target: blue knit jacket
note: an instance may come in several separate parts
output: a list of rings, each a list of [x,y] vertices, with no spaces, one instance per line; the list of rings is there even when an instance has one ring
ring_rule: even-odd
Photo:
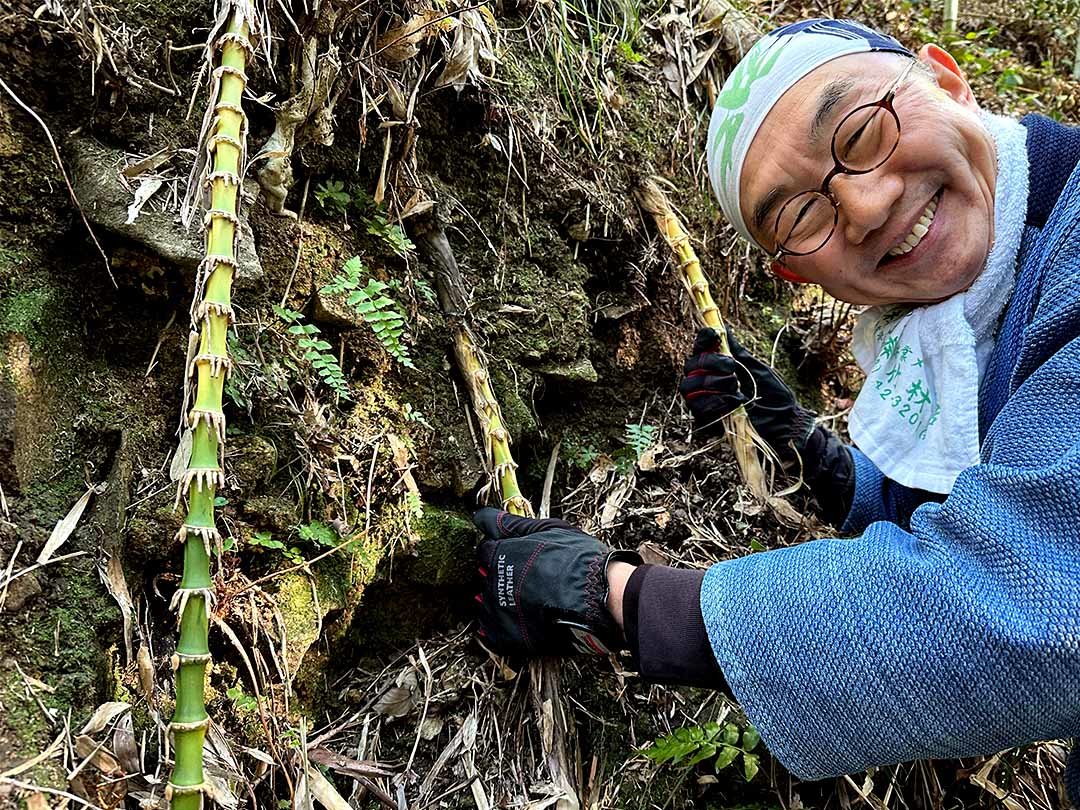
[[[705,573],[699,600],[711,647],[729,685],[773,754],[796,775],[812,780],[908,760],[988,754],[1033,741],[1080,735],[1080,166],[1080,131],[1032,115],[1025,119],[1030,166],[1030,200],[1016,283],[980,393],[981,464],[964,471],[941,503],[887,479],[855,449],[855,497],[843,531],[862,533],[853,539],[825,539],[716,564]],[[1074,755],[1069,776],[1076,787],[1080,763]]]

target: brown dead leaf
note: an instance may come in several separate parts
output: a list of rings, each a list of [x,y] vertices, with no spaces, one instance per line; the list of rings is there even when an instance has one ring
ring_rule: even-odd
[[[433,716],[426,718],[420,727],[419,732],[421,738],[426,741],[430,741],[441,734],[445,724],[442,718]]]
[[[478,70],[478,65],[473,33],[468,25],[460,25],[455,32],[453,43],[445,59],[445,65],[434,85],[436,89],[441,87],[452,86],[459,89],[463,86],[471,71]]]
[[[661,444],[656,443],[650,446],[642,453],[637,463],[638,467],[644,471],[651,471],[657,468],[657,457],[665,452],[666,448]]]
[[[315,768],[309,766],[306,774],[311,795],[318,803],[328,810],[351,810],[351,805],[323,775]]]
[[[134,178],[146,173],[152,172],[170,160],[176,151],[168,147],[164,147],[158,151],[124,168],[121,173],[128,178]]]
[[[395,465],[402,478],[408,491],[418,496],[419,492],[418,486],[409,468],[410,464],[409,452],[403,441],[395,434],[391,433],[387,436],[392,452]]]
[[[123,634],[125,653],[125,662],[130,663],[133,658],[132,617],[134,613],[134,606],[119,558],[114,552],[110,552],[108,559],[104,567],[99,569],[99,575],[103,583],[120,608],[123,621]]]
[[[308,750],[308,756],[311,762],[324,766],[338,773],[349,776],[362,776],[372,778],[390,777],[395,775],[394,771],[372,760],[357,760],[332,751],[322,746],[316,746]]]
[[[399,686],[393,686],[381,695],[372,708],[376,713],[392,717],[401,717],[406,715],[410,712],[414,705],[413,693],[407,688]]]
[[[137,653],[137,661],[140,686],[144,697],[151,706],[153,705],[153,695],[155,683],[155,671],[153,661],[149,649],[145,643],[141,643]]]
[[[130,704],[123,702],[106,702],[99,706],[80,732],[81,735],[93,735],[103,730],[113,719],[131,708]]]
[[[124,771],[117,760],[105,745],[86,735],[78,735],[75,741],[75,751],[78,756],[85,759],[89,759],[90,764],[99,771],[107,776],[119,777],[124,775]]]
[[[130,713],[126,713],[119,718],[113,731],[112,744],[112,750],[124,771],[128,774],[140,773],[140,764],[138,748],[134,732],[132,718]]]
[[[659,545],[649,541],[647,541],[640,544],[637,548],[638,553],[646,564],[665,565],[669,565],[670,561]]]
[[[39,564],[46,563],[53,555],[69,538],[75,529],[91,498],[95,494],[101,495],[105,492],[107,486],[104,482],[96,486],[89,487],[70,510],[66,516],[56,524],[49,538],[39,554],[36,561]]]
[[[425,40],[434,37],[453,24],[452,19],[439,20],[443,15],[434,10],[428,10],[412,17],[408,21],[388,29],[377,41],[377,52],[385,62],[400,63],[419,54],[419,44]]]
[[[600,521],[601,528],[610,528],[614,523],[625,502],[633,491],[637,478],[632,474],[622,479],[612,490],[605,501],[601,514]]]

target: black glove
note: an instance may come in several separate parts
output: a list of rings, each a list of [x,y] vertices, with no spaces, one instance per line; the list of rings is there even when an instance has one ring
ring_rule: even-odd
[[[746,407],[749,419],[756,431],[781,458],[791,458],[791,448],[802,450],[814,427],[814,414],[799,405],[794,394],[771,367],[760,361],[741,346],[728,327],[726,334],[732,357],[719,353],[719,336],[713,328],[704,328],[698,331],[691,356],[686,360],[680,392],[686,400],[698,431],[722,436],[724,432],[722,418],[742,406]]]
[[[791,390],[771,367],[759,360],[742,347],[729,328],[725,327],[731,356],[719,354],[719,335],[710,327],[698,331],[691,357],[686,360],[680,392],[686,400],[699,432],[723,436],[722,418],[743,405],[753,427],[792,474],[800,474],[814,496],[825,519],[835,525],[840,526],[848,514],[854,493],[853,460],[849,450],[837,436],[824,427],[816,425],[814,413],[802,407]]]
[[[474,521],[485,537],[478,551],[484,590],[479,594],[481,634],[495,651],[503,654],[558,655],[576,650],[604,654],[622,647],[621,633],[607,608],[608,587],[607,570],[610,562],[618,560],[640,565],[643,559],[632,551],[615,551],[562,520],[525,518],[487,507],[474,514]]]

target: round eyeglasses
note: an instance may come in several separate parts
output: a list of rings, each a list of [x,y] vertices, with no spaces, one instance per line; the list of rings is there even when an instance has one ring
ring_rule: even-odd
[[[834,234],[839,216],[838,202],[828,187],[838,174],[861,175],[874,171],[888,161],[898,146],[900,135],[900,122],[892,103],[898,89],[917,63],[913,58],[880,100],[856,107],[841,120],[832,137],[831,150],[834,166],[826,176],[819,190],[804,191],[790,198],[780,210],[776,218],[777,249],[773,259],[780,259],[784,256],[805,256],[820,250]]]

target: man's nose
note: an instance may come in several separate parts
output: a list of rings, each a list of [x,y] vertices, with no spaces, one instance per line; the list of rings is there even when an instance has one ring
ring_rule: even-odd
[[[830,189],[839,207],[840,213],[840,228],[849,244],[859,245],[871,234],[886,223],[895,204],[903,194],[903,181],[895,175],[878,172],[873,172],[863,175],[839,175],[830,183]]]

